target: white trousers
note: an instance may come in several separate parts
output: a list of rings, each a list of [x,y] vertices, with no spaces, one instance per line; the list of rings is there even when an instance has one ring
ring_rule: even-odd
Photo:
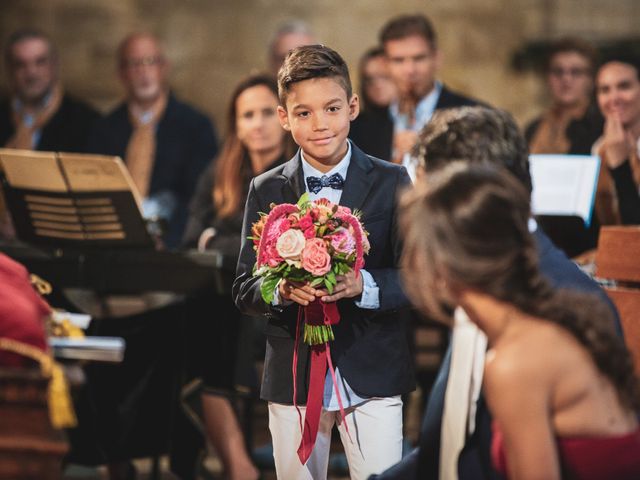
[[[327,411],[323,408],[321,412],[318,432],[315,446],[306,464],[302,465],[297,454],[297,450],[301,440],[301,433],[298,413],[294,406],[269,402],[269,427],[272,437],[277,478],[281,480],[325,480],[327,476],[332,427],[335,423],[338,428],[349,466],[351,480],[366,480],[370,475],[380,473],[400,461],[402,457],[402,401],[400,396],[381,398],[372,398],[363,403],[345,410],[345,416],[349,431],[349,435],[341,420],[339,411]],[[299,407],[304,421],[305,407]]]

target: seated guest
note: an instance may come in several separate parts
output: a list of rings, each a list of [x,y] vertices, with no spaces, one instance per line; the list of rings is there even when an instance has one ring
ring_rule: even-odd
[[[383,48],[381,47],[374,47],[366,51],[360,61],[359,70],[361,93],[360,100],[362,109],[361,114],[365,111],[372,109],[382,109],[386,110],[391,103],[397,98],[397,89],[391,77]]]
[[[638,186],[640,180],[640,70],[636,64],[624,60],[607,62],[599,69],[597,77],[597,102],[606,120],[604,134],[594,146],[594,151],[600,155],[611,174],[615,183],[619,212],[623,224],[640,224],[640,198],[638,194]]]
[[[41,31],[29,29],[15,31],[9,38],[4,49],[5,64],[12,97],[0,103],[0,145],[9,148],[48,151],[81,152],[85,151],[87,139],[94,121],[98,118],[97,112],[89,106],[65,93],[59,80],[59,68],[57,52],[50,38]]]
[[[478,104],[475,100],[464,96],[450,90],[437,79],[441,63],[441,55],[438,45],[436,32],[431,22],[426,16],[419,14],[398,16],[390,20],[384,25],[379,34],[380,43],[384,49],[390,73],[398,92],[398,97],[389,107],[387,117],[380,117],[380,121],[376,123],[369,122],[368,129],[354,128],[350,138],[366,152],[370,153],[374,148],[384,154],[380,158],[405,165],[413,179],[413,166],[409,161],[409,152],[416,142],[419,130],[429,121],[435,110]],[[353,124],[359,123],[357,118]]]
[[[388,126],[387,136],[381,135],[372,136],[369,140],[367,153],[379,158],[384,158],[389,154],[385,138],[391,136],[393,127],[389,114],[388,106],[397,99],[397,89],[390,75],[383,47],[375,47],[366,51],[361,58],[359,66],[360,82],[360,92],[361,112],[353,124],[349,135],[353,138],[360,138],[370,135],[370,129],[378,126]]]
[[[593,142],[601,135],[604,121],[593,100],[594,76],[597,63],[597,53],[591,45],[579,39],[565,38],[554,43],[551,47],[545,67],[546,80],[552,103],[547,110],[527,126],[525,134],[531,154],[590,154]],[[542,218],[541,222],[553,241],[571,257],[596,247],[600,222],[612,223],[615,217],[604,209],[608,199],[607,194],[610,190],[610,178],[605,173],[600,180],[599,192],[594,219],[587,229],[581,221],[574,225],[564,218]]]
[[[491,419],[481,389],[485,336],[467,321],[459,328],[455,326],[452,339],[427,402],[418,448],[396,465],[376,478],[387,480],[411,478],[423,479],[458,478],[462,480],[497,479],[502,477],[492,468],[490,459],[491,431]],[[419,141],[413,152],[414,160],[418,164],[419,182],[428,182],[431,176],[450,164],[453,159],[463,159],[472,164],[491,164],[509,171],[528,191],[532,190],[526,142],[511,115],[506,112],[482,107],[463,107],[436,113],[430,123],[421,131]],[[530,226],[539,256],[541,271],[553,286],[574,289],[599,295],[615,315],[615,309],[604,292],[556,247],[533,220]],[[614,326],[621,335],[621,327],[616,316]],[[474,355],[464,357],[465,352],[472,351]],[[467,392],[463,398],[459,391]],[[459,367],[461,360],[465,368]]]
[[[57,52],[50,38],[43,32],[31,29],[20,29],[9,35],[4,51],[5,64],[11,94],[10,98],[0,101],[0,145],[9,148],[49,151],[84,152],[91,127],[99,115],[91,107],[65,93],[59,80],[59,68]],[[10,239],[16,236],[0,191],[0,238]]]
[[[0,339],[10,339],[33,346],[43,351],[48,349],[45,335],[44,320],[51,312],[50,308],[34,289],[31,284],[28,271],[21,265],[4,254],[0,254]],[[0,366],[6,367],[25,366],[33,364],[26,357],[0,349]]]
[[[460,316],[467,316],[488,338],[488,348],[484,368],[483,388],[493,419],[492,459],[495,468],[507,478],[582,479],[610,478],[629,479],[640,478],[640,431],[636,414],[640,404],[640,391],[630,355],[614,331],[611,311],[594,295],[553,288],[541,273],[535,240],[529,230],[531,212],[528,192],[510,174],[493,166],[462,163],[451,165],[404,198],[402,222],[406,233],[403,261],[407,291],[415,303],[429,316],[451,324],[451,309],[456,308],[456,326]]]
[[[170,248],[177,246],[182,236],[186,223],[188,206],[198,178],[217,152],[216,135],[212,123],[204,114],[177,99],[169,91],[167,80],[169,66],[159,42],[154,36],[144,33],[134,33],[126,38],[118,48],[119,75],[127,95],[125,101],[106,117],[97,123],[89,141],[89,150],[94,153],[119,156],[123,158],[143,199],[143,212],[145,217],[167,223],[163,237],[164,244]]]
[[[215,249],[236,257],[240,249],[244,202],[252,178],[289,158],[291,150],[290,138],[280,125],[277,115],[278,98],[276,81],[267,75],[252,75],[240,82],[231,96],[227,118],[228,132],[219,157],[201,177],[192,201],[184,241],[187,246]],[[194,360],[198,363],[205,387],[201,397],[207,435],[220,456],[225,471],[229,479],[256,479],[258,474],[247,454],[244,437],[227,396],[240,384],[252,387],[250,377],[254,356],[251,346],[254,344],[253,319],[241,315],[228,295],[212,296],[209,291],[193,302],[198,327],[194,329]],[[217,318],[210,318],[214,311]]]

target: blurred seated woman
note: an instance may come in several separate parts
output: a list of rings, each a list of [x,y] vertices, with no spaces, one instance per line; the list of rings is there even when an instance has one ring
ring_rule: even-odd
[[[464,165],[458,162],[432,177],[404,198],[403,223],[406,232],[403,262],[406,273],[406,289],[416,305],[432,318],[438,318],[449,323],[452,309],[458,305],[487,336],[489,347],[485,361],[483,387],[493,418],[492,456],[495,467],[510,479],[614,479],[640,478],[640,431],[636,414],[640,402],[638,386],[629,354],[613,330],[610,312],[597,297],[566,290],[553,290],[540,273],[535,245],[528,228],[531,216],[528,195],[520,184],[507,174],[487,165]]]
[[[525,134],[531,154],[558,154],[589,155],[593,144],[602,133],[604,120],[594,100],[594,76],[598,61],[597,51],[589,43],[577,38],[563,38],[552,43],[545,63],[545,76],[550,102],[549,107],[526,127]],[[555,216],[543,216],[539,220],[543,228],[557,246],[563,250],[571,258],[596,247],[600,225],[617,223],[617,214],[612,203],[614,192],[611,180],[605,169],[601,169],[598,184],[598,189],[593,220],[587,228],[580,219]]]
[[[365,146],[367,153],[376,157],[389,160],[390,154],[388,143],[386,139],[392,137],[393,123],[390,118],[388,108],[397,98],[397,89],[390,75],[384,50],[380,45],[369,49],[362,56],[359,63],[360,94],[361,110],[357,118],[351,124],[350,136],[356,144]]]
[[[276,110],[278,105],[277,86],[275,80],[265,75],[253,75],[241,81],[232,94],[227,117],[228,132],[220,155],[200,180],[190,207],[190,214],[184,238],[184,246],[218,250],[236,257],[240,249],[244,204],[252,178],[288,159],[290,139],[279,123]],[[245,440],[228,397],[240,387],[250,388],[256,381],[251,379],[254,355],[253,343],[254,320],[241,315],[234,305],[230,295],[214,295],[210,292],[205,292],[192,302],[193,312],[190,317],[196,326],[191,333],[194,359],[201,373],[204,389],[201,397],[207,435],[219,455],[229,479],[257,479],[258,472],[251,462],[245,446]]]

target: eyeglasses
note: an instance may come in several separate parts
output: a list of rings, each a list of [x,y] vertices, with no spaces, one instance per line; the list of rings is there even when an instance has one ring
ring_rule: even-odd
[[[137,58],[131,58],[123,60],[122,64],[124,68],[134,69],[139,68],[143,66],[156,66],[160,65],[164,62],[164,58],[159,55],[157,56],[149,56]]]
[[[572,78],[577,78],[582,76],[589,75],[592,71],[588,68],[582,68],[578,67],[572,68],[568,68],[554,67],[549,70],[549,74],[557,78],[560,78],[566,75],[570,76]]]

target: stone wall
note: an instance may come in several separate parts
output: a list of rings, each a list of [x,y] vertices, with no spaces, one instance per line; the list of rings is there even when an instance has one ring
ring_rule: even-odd
[[[606,4],[593,0],[435,0],[429,2],[414,0],[234,0],[0,0],[0,36],[3,40],[13,30],[21,26],[35,26],[50,32],[59,47],[62,67],[62,77],[67,89],[105,111],[114,106],[122,95],[116,76],[114,54],[119,41],[133,30],[150,30],[163,39],[172,65],[171,84],[178,95],[207,111],[222,130],[227,96],[239,78],[248,73],[265,67],[267,45],[272,31],[285,19],[300,18],[310,22],[322,42],[338,50],[354,70],[361,52],[376,43],[377,31],[389,17],[402,13],[423,12],[435,22],[444,56],[441,78],[452,87],[510,111],[523,123],[544,106],[544,87],[534,73],[516,73],[509,67],[512,53],[527,42],[569,34],[581,35],[596,40],[618,38],[635,34],[640,14],[640,3],[636,0],[617,0]],[[3,71],[0,88],[6,87]]]

